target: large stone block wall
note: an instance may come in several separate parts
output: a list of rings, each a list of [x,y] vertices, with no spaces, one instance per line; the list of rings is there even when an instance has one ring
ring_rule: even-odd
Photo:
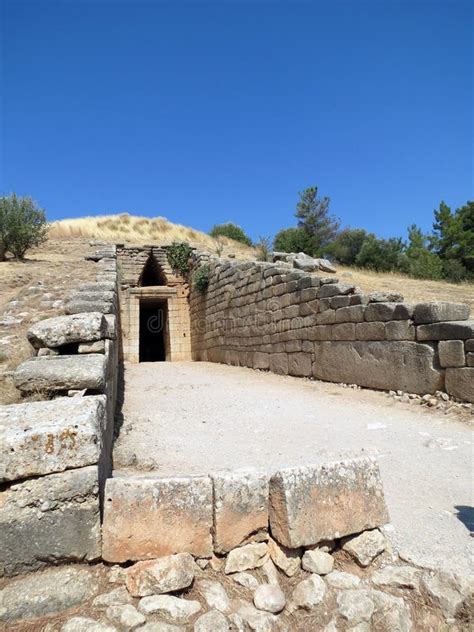
[[[427,394],[442,390],[461,400],[474,402],[474,321],[469,319],[468,305],[447,303],[405,304],[401,296],[388,293],[364,294],[351,283],[341,283],[336,278],[318,276],[269,263],[224,261],[205,254],[195,254],[192,270],[207,264],[211,270],[208,289],[202,294],[191,286],[190,309],[193,359],[210,361],[273,371],[280,374],[315,378],[328,381],[349,383],[372,388]]]
[[[40,400],[0,407],[0,563],[0,575],[9,576],[39,569],[49,564],[70,561],[92,561],[100,559],[102,550],[101,525],[102,502],[106,479],[111,475],[111,457],[118,373],[117,273],[114,248],[109,248],[98,258],[97,282],[83,285],[66,306],[67,315],[40,321],[30,328],[28,337],[37,355],[21,364],[15,372],[15,385],[25,396]]]

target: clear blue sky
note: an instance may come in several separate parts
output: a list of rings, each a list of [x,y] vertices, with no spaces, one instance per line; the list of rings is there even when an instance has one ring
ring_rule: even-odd
[[[331,200],[331,209],[346,225],[366,227],[382,236],[404,234],[407,226],[415,221],[425,229],[431,226],[433,209],[442,198],[455,207],[472,198],[473,16],[470,0],[423,1],[355,0],[344,2],[181,2],[98,0],[0,0],[2,60],[0,192],[34,196],[47,210],[49,219],[127,211],[152,216],[158,215],[206,231],[216,222],[235,220],[255,238],[293,224],[298,191],[315,183]]]

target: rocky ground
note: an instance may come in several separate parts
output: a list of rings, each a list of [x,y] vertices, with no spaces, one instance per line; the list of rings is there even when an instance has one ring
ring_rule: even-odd
[[[0,625],[13,632],[116,632],[134,630],[145,632],[313,632],[404,632],[421,630],[458,632],[470,630],[471,597],[474,586],[466,577],[424,569],[403,563],[391,552],[390,545],[380,531],[374,530],[337,542],[328,542],[318,549],[286,551],[272,540],[245,545],[230,552],[227,557],[195,560],[185,553],[125,566],[66,566],[0,583]]]
[[[62,314],[65,301],[80,284],[95,278],[96,267],[92,262],[84,260],[84,256],[93,252],[94,248],[89,245],[89,240],[74,239],[57,241],[51,240],[39,249],[31,250],[24,262],[9,261],[0,263],[0,405],[17,402],[20,394],[15,390],[10,373],[24,360],[34,353],[26,338],[26,332],[30,325],[42,319]]]

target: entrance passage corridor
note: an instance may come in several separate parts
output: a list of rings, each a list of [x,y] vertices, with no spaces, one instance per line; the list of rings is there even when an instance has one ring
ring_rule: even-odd
[[[271,472],[281,467],[303,465],[329,459],[363,454],[376,457],[380,465],[387,503],[394,529],[388,533],[402,554],[411,556],[414,561],[435,561],[442,567],[468,572],[472,555],[472,543],[466,518],[473,506],[471,471],[472,437],[468,423],[444,416],[439,412],[395,401],[386,394],[367,390],[352,390],[338,385],[275,375],[243,368],[200,362],[125,364],[125,388],[123,409],[117,420],[119,434],[114,449],[114,476],[135,473],[145,476],[201,475],[213,470],[252,467],[262,468]]]

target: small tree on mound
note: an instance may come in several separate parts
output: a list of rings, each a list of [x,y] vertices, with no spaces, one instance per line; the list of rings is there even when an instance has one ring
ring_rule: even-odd
[[[17,259],[22,260],[29,249],[39,245],[47,239],[47,224],[44,210],[40,209],[31,197],[17,197],[14,193],[9,196],[0,197],[0,260],[4,260],[7,252],[11,252]]]
[[[245,233],[241,227],[231,222],[222,224],[216,225],[212,228],[209,234],[213,237],[216,238],[220,236],[224,236],[239,242],[243,243],[248,246],[252,246],[252,242],[249,236]]]

